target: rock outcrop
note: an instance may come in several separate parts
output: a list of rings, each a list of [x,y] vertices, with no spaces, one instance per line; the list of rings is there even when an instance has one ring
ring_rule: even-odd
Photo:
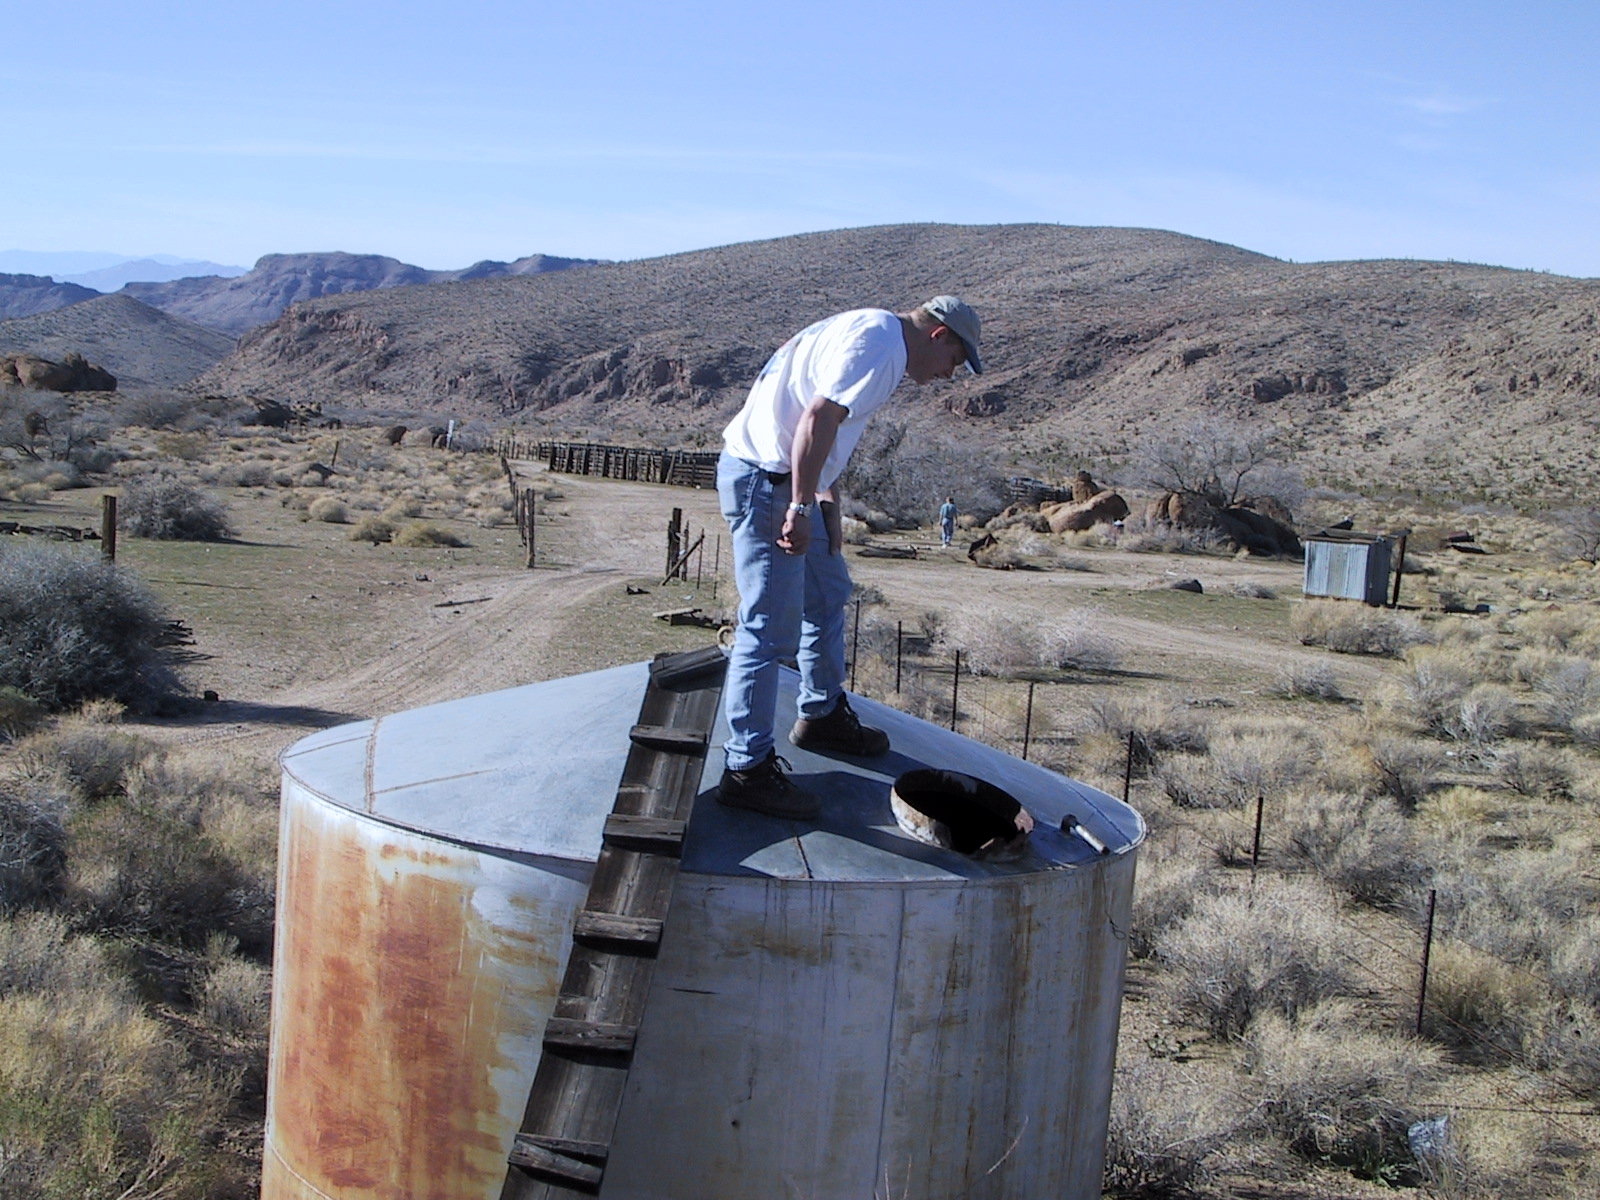
[[[1272,498],[1254,498],[1220,505],[1200,492],[1167,492],[1149,504],[1144,515],[1148,522],[1169,524],[1177,528],[1209,533],[1239,549],[1272,556],[1301,557],[1303,550],[1283,505]]]
[[[117,389],[117,380],[110,372],[90,363],[79,353],[69,352],[58,362],[27,353],[0,357],[0,383],[34,389],[61,392],[111,392]]]

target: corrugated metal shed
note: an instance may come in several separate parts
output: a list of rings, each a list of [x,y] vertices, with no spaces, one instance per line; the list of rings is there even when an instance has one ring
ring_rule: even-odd
[[[1303,593],[1307,596],[1357,600],[1378,607],[1389,602],[1389,584],[1395,564],[1395,547],[1404,544],[1405,533],[1373,534],[1341,530],[1325,530],[1302,539],[1305,551]]]

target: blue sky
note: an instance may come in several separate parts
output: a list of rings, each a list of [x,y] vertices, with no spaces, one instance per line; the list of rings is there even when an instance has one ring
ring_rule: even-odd
[[[686,0],[675,3],[366,3],[0,1],[10,52],[0,64],[8,182],[0,192],[0,250],[110,250],[248,264],[263,252],[336,250],[382,253],[435,269],[537,252],[628,259],[813,230],[899,222],[1045,222],[1166,228],[1300,261],[1380,257],[1453,259],[1600,277],[1600,85],[1592,59],[1600,40],[1600,7],[1591,0],[1408,2],[1134,0],[1027,4],[816,0],[795,6]]]

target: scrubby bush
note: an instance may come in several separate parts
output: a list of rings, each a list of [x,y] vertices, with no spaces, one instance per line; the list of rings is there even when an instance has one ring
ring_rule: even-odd
[[[1281,830],[1290,861],[1303,863],[1330,884],[1362,903],[1390,909],[1424,885],[1425,873],[1420,867],[1414,840],[1396,803],[1389,796],[1357,796],[1319,793],[1297,797],[1285,802],[1275,823]]]
[[[1349,992],[1354,983],[1345,946],[1347,936],[1337,920],[1338,900],[1325,886],[1308,881],[1262,879],[1251,894],[1227,893],[1201,900],[1190,917],[1158,938],[1157,958],[1169,968],[1163,984],[1176,1011],[1221,1037],[1241,1036],[1258,1014],[1272,1010],[1289,1018],[1326,999]]]
[[[368,542],[374,545],[391,542],[394,538],[395,526],[391,521],[384,517],[369,514],[358,521],[349,536],[351,540]]]
[[[233,531],[224,508],[212,497],[201,489],[169,475],[155,475],[131,480],[126,486],[117,512],[120,528],[133,536],[161,540],[216,541],[232,536]]]
[[[336,497],[326,496],[314,500],[307,509],[307,514],[310,520],[327,523],[343,524],[349,520],[345,504]]]
[[[7,913],[46,901],[57,894],[66,861],[65,805],[56,797],[8,780],[0,780],[0,913]],[[0,956],[0,977],[7,968],[4,958]]]
[[[1342,699],[1342,693],[1336,676],[1331,667],[1321,662],[1297,662],[1282,665],[1275,673],[1269,690],[1272,694],[1291,699],[1310,699],[1336,701]]]
[[[1171,1060],[1119,1053],[1112,1095],[1106,1144],[1103,1186],[1106,1195],[1116,1197],[1183,1196],[1211,1180],[1226,1163],[1225,1149],[1240,1130],[1244,1105],[1238,1095],[1199,1078],[1193,1070]]]
[[[91,698],[110,697],[142,711],[153,707],[176,688],[176,678],[159,643],[165,625],[156,598],[133,573],[90,556],[47,545],[0,548],[0,686],[12,687],[53,711],[64,710]]]
[[[1256,1015],[1244,1037],[1244,1068],[1256,1090],[1258,1109],[1270,1129],[1299,1154],[1314,1161],[1326,1161],[1352,1168],[1357,1174],[1389,1183],[1418,1182],[1406,1132],[1424,1113],[1420,1103],[1423,1086],[1438,1076],[1443,1062],[1437,1050],[1424,1043],[1364,1028],[1353,1002],[1330,998],[1305,1009],[1295,1020],[1272,1010]]]
[[[38,727],[47,717],[47,711],[39,702],[15,686],[0,686],[0,738],[15,738],[25,734]]]
[[[452,531],[430,522],[412,522],[401,527],[393,536],[393,541],[396,546],[418,548],[445,547],[462,547],[468,544]]]
[[[1331,600],[1310,600],[1295,605],[1291,615],[1291,629],[1302,644],[1319,645],[1338,653],[1399,657],[1411,646],[1424,644],[1432,639],[1426,629],[1414,617],[1356,603]]]

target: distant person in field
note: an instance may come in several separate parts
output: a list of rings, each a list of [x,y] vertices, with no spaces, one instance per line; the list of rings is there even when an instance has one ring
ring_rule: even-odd
[[[946,547],[950,546],[954,533],[956,517],[958,511],[952,496],[947,496],[939,511],[939,522],[942,545]]]
[[[873,412],[887,401],[903,377],[918,385],[951,377],[961,365],[981,374],[979,316],[956,296],[940,295],[910,313],[861,308],[829,317],[797,333],[772,356],[756,380],[741,411],[726,428],[718,472],[720,506],[732,532],[732,550],[740,607],[725,689],[725,710],[731,732],[718,797],[725,804],[798,820],[818,814],[818,799],[791,781],[776,748],[775,724],[780,659],[796,657],[800,671],[799,716],[788,737],[800,748],[869,757],[887,753],[890,739],[882,731],[861,725],[845,696],[844,622],[852,585],[842,554],[841,522],[834,487]]]

